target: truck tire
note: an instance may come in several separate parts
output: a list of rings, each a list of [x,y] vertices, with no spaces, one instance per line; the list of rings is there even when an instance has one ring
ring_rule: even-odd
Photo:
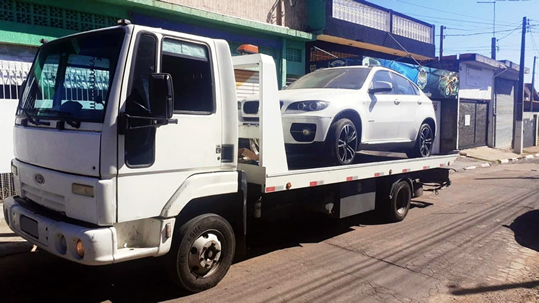
[[[393,190],[392,197],[388,200],[389,204],[386,213],[387,217],[390,222],[399,222],[403,220],[406,216],[410,208],[412,191],[408,182],[404,181],[400,181]]]
[[[211,288],[217,285],[224,277],[228,271],[232,263],[236,246],[234,233],[230,224],[222,217],[215,214],[205,214],[196,217],[184,224],[178,229],[176,229],[173,240],[171,250],[168,255],[167,268],[172,279],[178,286],[191,292],[200,292]]]
[[[356,127],[352,121],[346,118],[342,118],[332,124],[328,131],[326,142],[326,156],[329,164],[346,165],[353,162],[356,154],[359,140],[359,136]]]

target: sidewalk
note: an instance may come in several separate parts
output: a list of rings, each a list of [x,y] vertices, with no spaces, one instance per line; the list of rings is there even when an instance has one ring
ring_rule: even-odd
[[[460,151],[457,160],[449,167],[456,171],[460,171],[484,167],[488,167],[494,164],[501,164],[524,159],[539,158],[539,146],[524,148],[524,153],[519,155],[514,153],[510,150],[497,149],[484,146],[483,147],[473,148]]]
[[[25,240],[15,235],[7,225],[4,219],[3,214],[0,217],[0,258],[11,255],[16,254],[28,252],[32,250],[33,245],[30,244]],[[4,203],[0,202],[0,208],[1,210]]]

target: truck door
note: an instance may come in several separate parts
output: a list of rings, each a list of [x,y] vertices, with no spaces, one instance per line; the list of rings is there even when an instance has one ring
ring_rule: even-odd
[[[117,213],[119,222],[155,216],[159,215],[163,207],[187,177],[193,174],[218,170],[220,165],[221,125],[221,118],[215,96],[212,61],[210,48],[203,43],[189,42],[173,38],[159,37],[151,33],[139,32],[134,43],[130,74],[125,78],[129,80],[123,111],[131,116],[151,116],[152,101],[149,97],[149,78],[152,73],[169,73],[172,77],[174,92],[174,112],[173,119],[177,119],[178,123],[156,127],[143,120],[131,122],[139,128],[125,130],[119,137],[117,198]]]

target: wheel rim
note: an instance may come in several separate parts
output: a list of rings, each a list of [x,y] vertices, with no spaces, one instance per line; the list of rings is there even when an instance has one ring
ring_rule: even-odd
[[[350,163],[353,159],[355,155],[356,151],[357,143],[357,133],[353,127],[349,124],[346,124],[341,130],[339,135],[337,147],[338,147],[338,153],[339,159],[341,163]]]
[[[425,127],[421,130],[420,137],[420,152],[421,156],[425,157],[430,155],[431,147],[432,149],[433,139],[433,135],[432,131],[429,127]]]
[[[221,263],[222,248],[221,239],[224,237],[216,230],[203,233],[192,243],[189,253],[188,264],[192,274],[199,278],[207,277],[213,274],[217,270]]]
[[[406,212],[407,210],[408,198],[408,194],[406,190],[402,189],[398,192],[396,202],[396,210],[399,215],[399,216],[403,216]]]

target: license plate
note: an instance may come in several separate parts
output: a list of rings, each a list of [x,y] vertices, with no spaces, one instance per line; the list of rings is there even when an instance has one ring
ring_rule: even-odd
[[[20,219],[21,227],[22,231],[34,237],[34,238],[39,239],[38,226],[38,225],[37,221],[21,215]]]

